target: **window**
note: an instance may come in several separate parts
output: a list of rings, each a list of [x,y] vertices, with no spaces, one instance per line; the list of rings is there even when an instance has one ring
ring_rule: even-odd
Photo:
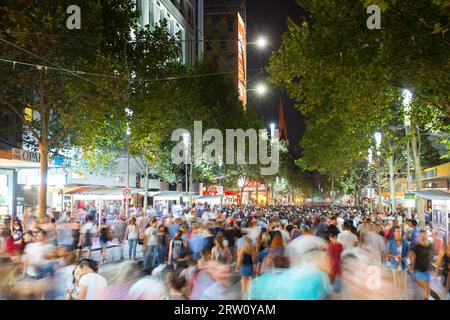
[[[143,0],[137,0],[136,3],[136,15],[138,24],[141,28],[143,25]]]
[[[189,4],[188,6],[188,19],[190,24],[193,24],[193,19],[194,21],[193,17],[194,19],[193,9]]]
[[[213,28],[213,32],[217,33],[218,31],[219,33],[219,19],[216,17],[215,16],[212,20]]]
[[[233,22],[232,20],[228,20],[227,23],[227,28],[228,32],[233,32],[234,28],[233,26]]]
[[[154,26],[155,22],[154,16],[155,12],[154,8],[155,4],[154,4],[153,0],[150,0],[149,5],[149,24],[151,27]]]
[[[175,26],[175,22],[172,18],[169,22],[169,30],[171,35],[174,36],[176,35]]]
[[[220,46],[221,50],[226,50],[226,46],[227,48],[226,44],[226,40],[221,40],[220,42]]]
[[[228,55],[227,58],[227,64],[231,67],[229,68],[234,69],[235,65],[235,56],[231,55]]]
[[[157,5],[153,8],[155,9],[154,14],[154,24],[158,24],[160,22],[161,18],[161,9],[159,5]]]

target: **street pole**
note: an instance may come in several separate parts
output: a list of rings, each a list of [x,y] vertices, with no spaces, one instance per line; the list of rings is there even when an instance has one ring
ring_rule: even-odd
[[[146,167],[146,169],[144,183],[144,189],[145,187],[144,194],[144,201],[143,212],[143,216],[146,216],[146,214],[148,207],[148,189],[149,171],[149,166],[147,162]]]
[[[409,136],[410,126],[411,122],[409,113],[411,109],[410,107],[410,103],[412,98],[412,93],[408,90],[404,90],[403,93],[403,104],[405,113],[404,118],[405,133],[407,138],[407,193],[409,193],[411,189],[410,182],[411,184],[411,177],[410,164],[411,160],[410,155],[410,140]],[[411,209],[412,208],[407,208],[407,215],[408,219],[411,219],[412,214]]]
[[[378,157],[377,170],[378,171],[377,173],[378,195],[378,207],[381,214],[383,211],[382,199],[381,186],[381,156]]]
[[[410,161],[411,161],[410,156],[410,144],[408,140],[407,145],[407,193],[409,193],[411,189],[410,182],[411,184],[411,180]],[[412,211],[411,207],[408,207],[407,210],[407,218],[410,219],[411,219],[412,215]],[[408,126],[405,126],[405,129],[407,135],[408,133]]]
[[[392,154],[389,158],[389,162],[390,178],[391,199],[391,211],[393,215],[396,211],[396,198],[395,183],[394,164],[394,158]]]
[[[129,149],[129,145],[128,136],[127,138],[127,166],[126,183],[126,187],[129,188],[130,186],[129,176],[130,170],[130,158]],[[128,219],[129,215],[129,201],[128,196],[125,200],[126,205],[125,206],[125,214]]]

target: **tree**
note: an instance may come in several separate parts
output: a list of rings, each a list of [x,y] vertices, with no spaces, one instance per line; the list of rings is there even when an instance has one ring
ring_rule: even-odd
[[[3,18],[0,22],[0,43],[2,52],[10,61],[18,61],[11,65],[1,64],[2,77],[0,81],[0,104],[18,117],[26,130],[25,145],[40,151],[40,167],[41,177],[39,203],[39,218],[43,218],[47,208],[47,176],[49,156],[68,149],[73,140],[76,127],[83,125],[88,127],[97,123],[98,119],[96,115],[101,114],[118,98],[115,93],[120,86],[120,79],[92,75],[98,73],[112,74],[114,70],[120,70],[115,59],[106,52],[105,40],[100,37],[104,34],[104,1],[87,0],[77,1],[82,11],[91,13],[83,16],[83,29],[74,31],[66,29],[66,8],[70,5],[70,1],[41,1],[20,0],[12,2],[1,2],[0,7],[0,14]],[[122,17],[128,5],[123,3],[116,15]],[[72,70],[90,70],[89,75],[71,71]],[[80,119],[84,114],[89,114],[88,118]],[[78,41],[85,37],[90,41]],[[115,15],[111,15],[106,18],[110,19]],[[27,65],[19,62],[25,62],[32,65]],[[94,33],[98,38],[92,37]]]
[[[450,62],[448,23],[449,19],[448,1],[426,3],[409,0],[393,1],[373,1],[369,4],[378,4],[382,9],[382,30],[367,30],[365,15],[367,1],[342,1],[326,0],[304,0],[300,3],[309,13],[308,19],[299,25],[290,20],[280,49],[271,56],[269,71],[273,81],[286,89],[297,102],[297,108],[307,117],[305,134],[301,142],[304,152],[303,163],[307,169],[315,169],[339,179],[348,174],[357,164],[365,159],[375,130],[385,129],[392,116],[392,106],[401,104],[402,90],[406,88],[413,92],[414,99],[411,104],[412,129],[409,137],[413,142],[417,175],[420,179],[420,151],[418,145],[420,135],[432,125],[435,129],[444,128],[450,112],[448,95]],[[404,119],[400,112],[398,121]],[[395,140],[396,147],[402,142]]]

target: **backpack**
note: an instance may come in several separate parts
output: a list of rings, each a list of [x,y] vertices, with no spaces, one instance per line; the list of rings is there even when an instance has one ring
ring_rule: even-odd
[[[87,229],[85,234],[84,237],[84,245],[87,246],[92,246],[92,237],[91,230],[92,226],[91,228]]]
[[[105,227],[100,230],[100,239],[105,242],[111,240],[110,237],[109,227]]]
[[[172,247],[172,259],[175,261],[183,254],[185,250],[184,245],[182,240],[178,239],[177,240],[173,240]]]

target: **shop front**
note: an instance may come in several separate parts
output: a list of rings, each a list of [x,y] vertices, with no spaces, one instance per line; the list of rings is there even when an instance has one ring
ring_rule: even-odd
[[[432,232],[434,232],[439,240],[443,242],[448,241],[450,234],[450,193],[444,191],[434,190],[423,190],[414,192],[418,199],[419,206],[417,211],[420,213],[431,210]]]
[[[14,170],[6,169],[0,169],[0,220],[3,221],[7,217],[12,217],[15,212],[14,208],[15,204],[15,175]]]
[[[153,195],[153,202],[155,211],[159,215],[167,215],[168,213],[172,213],[175,215],[181,214],[181,205],[184,199],[185,193],[177,191],[163,191]]]

